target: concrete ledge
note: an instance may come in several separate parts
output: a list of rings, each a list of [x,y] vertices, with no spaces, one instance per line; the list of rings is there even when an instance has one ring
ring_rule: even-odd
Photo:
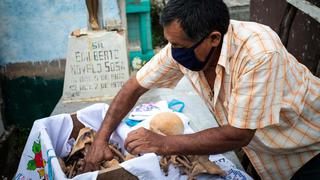
[[[251,20],[250,19],[250,0],[224,0],[229,9],[231,19],[247,21]]]
[[[286,0],[286,1],[294,6],[298,9],[307,14],[316,20],[320,23],[320,8],[313,4],[305,0]]]

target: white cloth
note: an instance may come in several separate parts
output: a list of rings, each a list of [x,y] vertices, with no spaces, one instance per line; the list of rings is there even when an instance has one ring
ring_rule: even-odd
[[[156,113],[163,111],[173,111],[169,109],[167,101],[158,101],[160,102],[152,103],[146,103],[136,106],[138,107],[133,108],[133,110],[129,113],[129,117],[128,118],[132,120],[138,120],[136,121],[143,120],[144,120],[153,115]]]
[[[69,114],[60,114],[62,115],[53,116],[35,121],[21,158],[18,170],[16,174],[16,179],[37,179],[41,178],[56,179],[67,179],[61,169],[58,160],[54,156],[65,157],[70,153],[70,148],[68,142],[73,126],[71,118]],[[179,174],[179,170],[170,165],[169,170],[169,175],[166,177],[160,168],[159,161],[159,157],[153,153],[149,153],[119,164],[125,169],[136,176],[140,179],[145,180],[153,179],[157,180],[168,179],[187,179],[187,176]],[[77,116],[80,122],[89,127],[97,131],[101,124],[108,108],[108,104],[98,103],[77,111]],[[224,156],[220,154],[218,155],[211,155],[210,159],[227,172],[227,176],[223,178],[211,175],[201,175],[196,178],[203,179],[253,179],[245,173],[237,169],[234,164],[224,157]],[[123,122],[121,123],[111,137],[110,141],[117,144],[125,152],[123,145],[128,133],[131,131],[141,127],[149,129],[149,123],[155,113],[137,125],[131,128]],[[27,170],[29,160],[35,157],[33,149],[34,142],[39,142],[41,145],[42,158],[46,161],[45,168],[37,168],[34,170]],[[185,128],[184,133],[186,134],[195,132],[190,128],[188,119],[183,113],[176,113],[183,121]],[[97,171],[76,176],[72,179],[97,179],[98,171]],[[43,176],[39,176],[39,170],[44,169]],[[171,111],[167,109],[155,112]],[[52,169],[52,173],[48,173],[50,169]],[[53,167],[49,168],[49,164]]]
[[[92,128],[93,130],[98,131],[98,130],[100,127],[104,118],[109,106],[107,104],[101,103],[97,103],[90,106],[89,106],[77,111],[77,117],[80,122],[86,127]]]
[[[179,170],[170,165],[168,176],[165,176],[162,172],[159,165],[159,158],[153,153],[149,153],[122,163],[120,165],[125,169],[136,176],[140,179],[145,180],[155,179],[156,180],[169,179],[167,180],[176,179],[180,179],[182,180],[187,179],[187,176],[179,174]],[[160,101],[153,104],[160,108],[157,110],[152,109],[153,113],[150,114],[150,110],[145,113],[139,112],[145,120],[133,127],[129,127],[122,121],[115,132],[114,132],[109,140],[115,143],[126,153],[127,153],[124,149],[123,144],[126,138],[128,133],[141,127],[149,129],[149,123],[153,116],[160,112],[166,112],[164,111],[173,112],[167,106],[165,101]],[[243,171],[237,169],[235,165],[224,156],[221,154],[217,155],[212,155],[208,158],[214,162],[227,173],[227,176],[223,178],[217,176],[207,175],[202,175],[196,178],[203,180],[208,179],[237,179],[241,180],[248,179],[253,179]],[[107,109],[101,105],[101,113],[97,113],[97,105],[88,106],[86,111],[81,110],[77,112],[79,120],[85,124],[93,124],[90,122],[86,122],[95,119],[96,123],[100,125],[99,114],[101,115],[102,121],[104,117]],[[183,120],[184,128],[185,126],[184,133],[185,134],[195,133],[189,125],[189,121],[188,117],[181,113],[174,112]],[[135,110],[129,114],[129,118],[133,114],[137,114],[137,110]],[[96,113],[90,113],[90,108]],[[89,114],[85,115],[84,112]]]
[[[21,156],[20,162],[18,168],[15,178],[20,180],[29,179],[67,179],[60,166],[57,157],[64,157],[68,155],[71,151],[70,147],[67,143],[73,128],[72,120],[70,114],[62,114],[53,116],[35,121],[32,128],[23,152]],[[97,179],[98,171],[87,173],[80,176],[75,177],[74,179]],[[53,170],[50,177],[49,169]],[[50,165],[53,168],[49,168],[49,163]]]

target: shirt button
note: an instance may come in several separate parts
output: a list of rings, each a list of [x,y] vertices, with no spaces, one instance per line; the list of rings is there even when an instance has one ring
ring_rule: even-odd
[[[226,106],[227,108],[227,104],[228,105],[226,101],[225,100],[223,104],[225,108]]]

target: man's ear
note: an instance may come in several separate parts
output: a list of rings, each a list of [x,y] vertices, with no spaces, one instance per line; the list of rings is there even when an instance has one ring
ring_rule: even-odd
[[[219,45],[221,41],[222,36],[220,32],[216,31],[212,31],[214,32],[211,32],[209,36],[210,40],[211,46],[215,47],[219,46]]]

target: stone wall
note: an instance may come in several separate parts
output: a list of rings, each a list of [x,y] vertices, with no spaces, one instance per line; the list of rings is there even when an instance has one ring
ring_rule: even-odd
[[[316,75],[320,78],[320,38],[319,33],[320,27],[320,23],[313,18],[303,12],[298,10],[294,18],[289,34],[287,50],[295,56],[299,61],[305,65]],[[285,12],[286,4],[286,0],[251,0],[251,20],[270,26],[274,31],[279,32],[279,27],[283,16]],[[307,0],[318,7],[320,7],[320,0]]]

